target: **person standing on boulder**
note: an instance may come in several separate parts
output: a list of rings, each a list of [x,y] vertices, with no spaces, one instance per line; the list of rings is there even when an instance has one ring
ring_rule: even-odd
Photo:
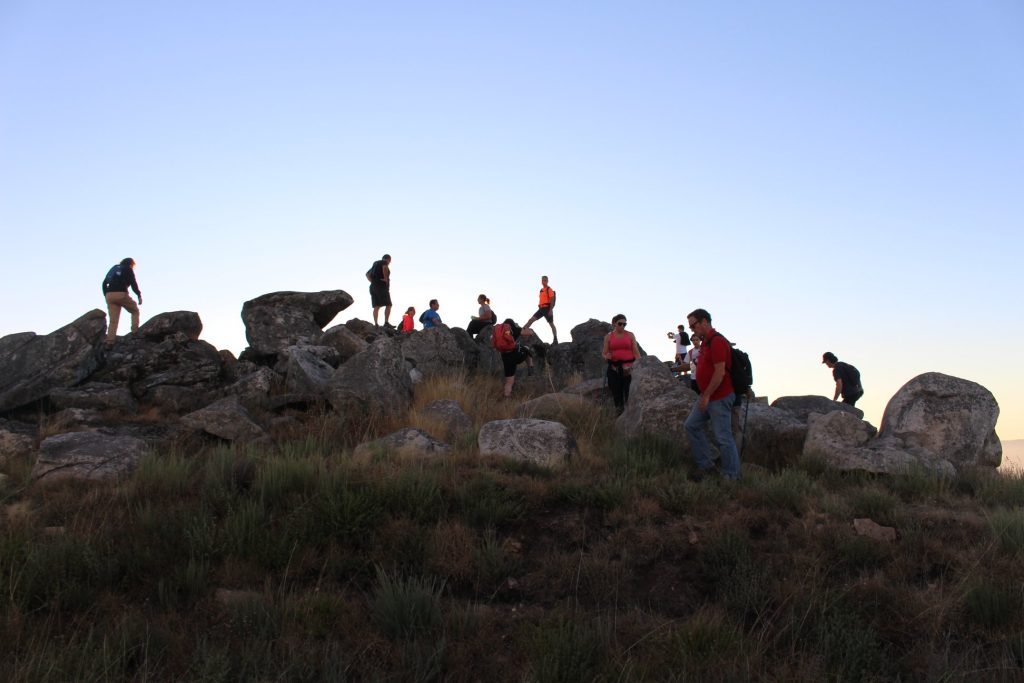
[[[390,295],[390,265],[392,257],[388,254],[384,254],[380,260],[374,262],[366,276],[370,283],[369,289],[373,308],[373,319],[375,327],[379,327],[378,318],[380,308],[385,308],[385,320],[384,327],[393,329],[393,326],[389,323],[389,319],[392,307],[392,301]]]
[[[691,447],[696,468],[691,475],[692,480],[699,481],[714,471],[714,464],[711,458],[709,444],[704,432],[705,425],[710,422],[721,459],[720,466],[722,476],[733,481],[740,478],[740,460],[732,429],[732,409],[736,399],[729,371],[732,363],[732,350],[730,342],[711,326],[711,316],[705,309],[696,309],[687,316],[690,332],[702,339],[701,352],[697,362],[697,382],[701,393],[684,424]]]
[[[553,340],[552,344],[558,344],[557,331],[553,319],[553,311],[556,301],[556,293],[548,284],[548,278],[545,274],[541,279],[542,288],[540,289],[538,309],[535,313],[524,326],[523,329],[530,329],[533,323],[543,317],[548,323],[553,334]]]
[[[621,414],[629,397],[629,392],[631,381],[632,366],[635,361],[640,358],[640,352],[635,337],[632,333],[625,330],[627,323],[626,316],[622,314],[616,314],[612,320],[613,329],[604,338],[602,355],[608,364],[607,375],[608,388],[611,392],[617,414]]]
[[[137,333],[139,326],[140,314],[138,306],[142,303],[142,296],[134,273],[135,261],[129,257],[121,260],[119,264],[112,266],[103,280],[102,289],[107,305],[109,316],[106,342],[111,345],[116,339],[116,334],[122,308],[128,310],[131,315],[131,334]],[[138,299],[138,305],[134,302],[128,292],[129,287],[134,291]]]
[[[687,352],[687,348],[690,342],[690,338],[685,331],[684,325],[678,325],[676,333],[671,332],[667,333],[668,338],[672,340],[675,344],[675,365],[682,365],[685,356]]]
[[[843,402],[853,407],[864,394],[859,371],[854,366],[838,360],[837,356],[831,352],[825,352],[822,357],[822,363],[827,365],[832,371],[835,382],[835,391],[833,400],[837,400],[842,394]]]

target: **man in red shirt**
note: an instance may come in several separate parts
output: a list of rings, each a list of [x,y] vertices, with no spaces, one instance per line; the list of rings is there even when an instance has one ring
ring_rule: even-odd
[[[701,352],[697,364],[696,380],[701,391],[698,400],[684,424],[690,443],[696,468],[692,478],[698,481],[714,470],[714,464],[710,455],[710,447],[704,432],[705,425],[710,421],[721,459],[720,464],[722,477],[736,481],[740,476],[740,460],[732,429],[732,408],[736,399],[729,371],[731,366],[732,351],[730,342],[712,327],[710,314],[705,309],[697,309],[686,317],[693,336],[701,337]]]

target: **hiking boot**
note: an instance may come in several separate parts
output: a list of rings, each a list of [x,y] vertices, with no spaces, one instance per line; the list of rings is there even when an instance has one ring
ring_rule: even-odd
[[[383,327],[388,330],[394,330],[395,328],[393,325],[386,321]]]

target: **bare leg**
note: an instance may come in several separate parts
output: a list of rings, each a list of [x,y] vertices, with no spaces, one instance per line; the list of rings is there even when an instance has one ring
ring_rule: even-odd
[[[512,393],[512,389],[515,381],[515,377],[514,376],[506,378],[504,388],[504,394],[505,398],[510,398]]]
[[[391,313],[392,307],[391,305],[387,305],[385,308],[385,325],[389,325],[389,318]]]
[[[373,320],[375,327],[378,326],[378,316],[380,308],[381,307],[374,307],[373,310]]]

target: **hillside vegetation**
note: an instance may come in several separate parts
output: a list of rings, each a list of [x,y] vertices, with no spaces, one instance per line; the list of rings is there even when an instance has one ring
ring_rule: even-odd
[[[1024,680],[1024,479],[1019,474],[967,473],[950,479],[914,472],[892,478],[838,473],[813,460],[776,472],[746,465],[741,482],[691,482],[677,446],[651,441],[624,442],[613,434],[611,409],[591,408],[563,416],[579,442],[580,454],[566,469],[553,471],[502,459],[481,459],[471,433],[450,457],[409,459],[380,450],[357,460],[353,446],[402,426],[432,427],[417,409],[437,397],[458,399],[477,425],[513,415],[521,397],[504,402],[497,379],[451,378],[418,387],[412,413],[400,424],[326,413],[274,434],[277,446],[230,447],[189,439],[143,460],[131,476],[114,483],[31,483],[27,458],[6,464],[0,538],[0,680],[7,681],[978,681]],[[862,517],[896,530],[894,542],[858,535],[852,523]]]

